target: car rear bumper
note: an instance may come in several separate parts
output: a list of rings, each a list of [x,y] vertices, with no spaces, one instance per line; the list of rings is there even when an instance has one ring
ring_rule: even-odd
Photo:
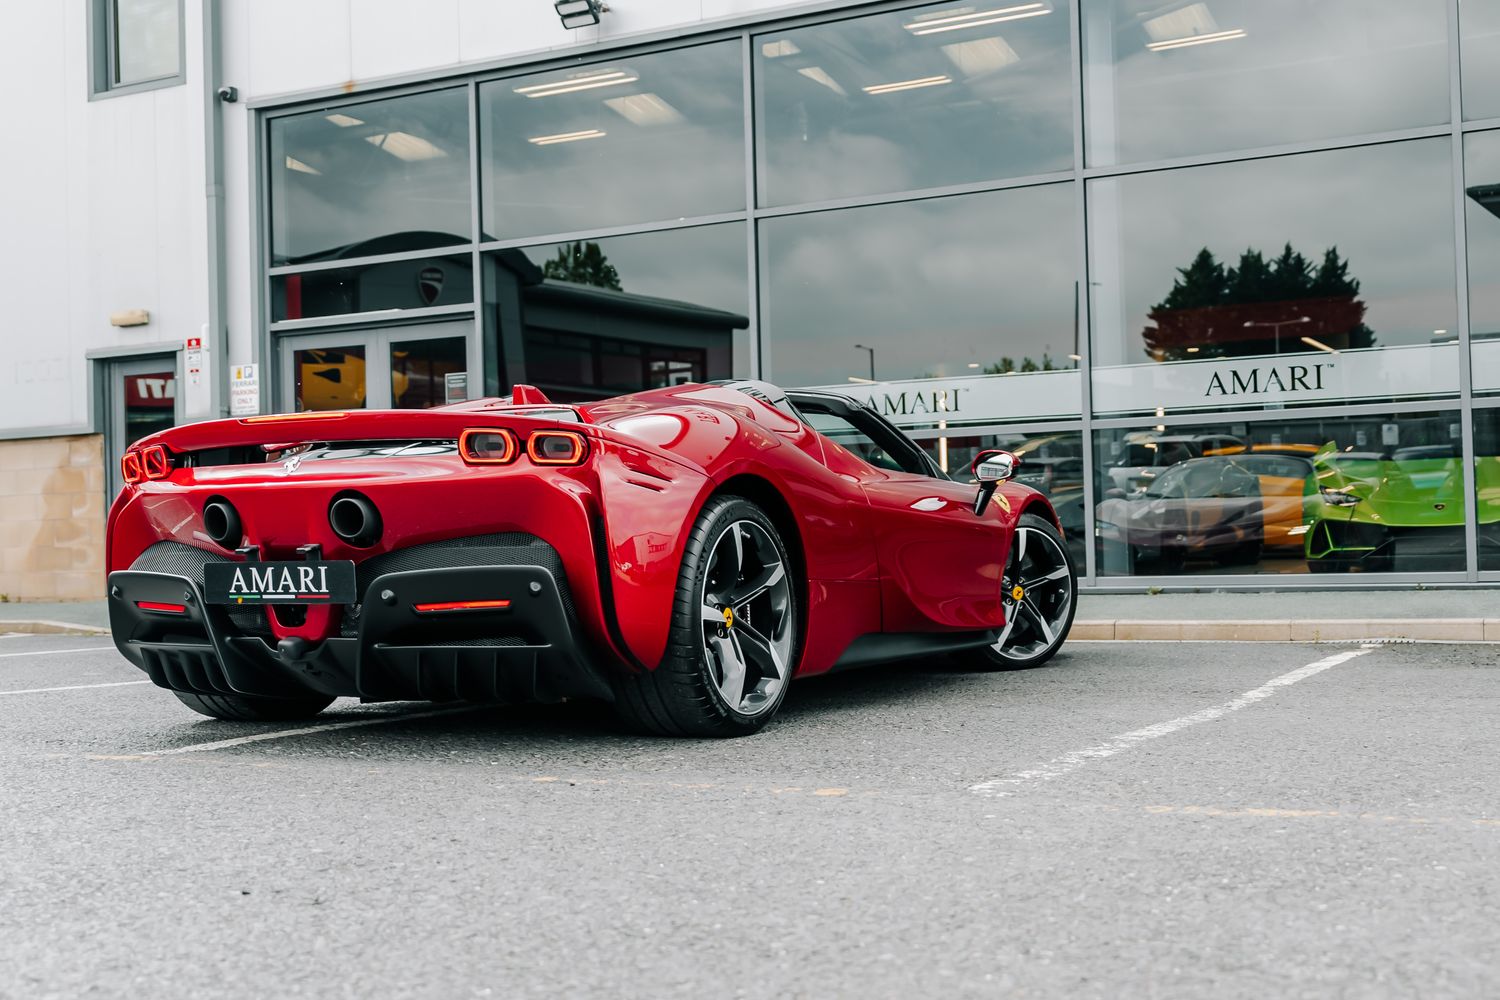
[[[281,698],[317,693],[379,701],[408,699],[441,700],[556,701],[571,697],[612,698],[610,681],[576,629],[566,582],[542,565],[466,565],[389,572],[372,577],[363,585],[360,605],[350,607],[339,635],[321,640],[279,639],[256,632],[245,609],[205,604],[200,575],[131,569],[109,575],[110,628],[118,648],[159,686],[183,692]],[[420,612],[415,605],[473,600],[481,596],[509,600],[504,609]],[[142,604],[181,607],[181,612],[150,610]]]

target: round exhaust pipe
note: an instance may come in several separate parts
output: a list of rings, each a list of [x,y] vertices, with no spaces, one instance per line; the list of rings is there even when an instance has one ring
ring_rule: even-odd
[[[329,508],[328,514],[330,527],[339,538],[356,547],[369,547],[379,541],[382,533],[382,523],[378,510],[368,498],[356,493],[344,493],[335,498]]]
[[[227,549],[236,549],[244,536],[242,520],[234,506],[220,496],[209,500],[204,509],[203,520],[205,534],[215,543]]]

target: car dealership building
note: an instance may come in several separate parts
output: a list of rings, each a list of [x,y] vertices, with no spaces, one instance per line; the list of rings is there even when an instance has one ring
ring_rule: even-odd
[[[8,8],[0,52],[12,146],[0,195],[0,283],[9,309],[0,390],[0,591],[13,599],[92,598],[102,590],[104,509],[119,485],[118,457],[133,439],[178,422],[282,410],[433,406],[534,384],[560,402],[684,382],[739,376],[839,389],[889,415],[957,475],[982,446],[1021,453],[1022,478],[1052,495],[1090,588],[1500,583],[1500,0],[965,0],[865,3],[756,0],[444,0],[89,0]]]

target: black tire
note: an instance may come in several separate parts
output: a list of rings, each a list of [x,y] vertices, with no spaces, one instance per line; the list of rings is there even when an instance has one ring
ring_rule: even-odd
[[[1058,590],[1044,592],[1037,586],[1037,595],[1050,601],[1054,594],[1061,593],[1064,580],[1066,605],[1042,605],[1029,592],[1024,596],[1033,602],[1034,613],[1020,614],[1016,612],[1017,604],[1007,604],[1007,619],[1015,623],[1002,632],[1001,642],[969,651],[961,656],[962,661],[971,668],[994,671],[1036,668],[1050,660],[1063,645],[1071,628],[1077,608],[1077,570],[1067,546],[1060,532],[1047,519],[1028,513],[1021,515],[1017,525],[1018,538],[1022,531],[1039,532],[1043,541],[1051,543],[1047,550],[1053,567],[1045,572],[1055,573],[1066,570],[1055,582]],[[1020,545],[1013,543],[1002,586],[1013,587],[1017,573],[1016,558]],[[1041,568],[1030,570],[1023,564],[1021,572],[1044,572]],[[1025,563],[1030,564],[1035,556],[1026,556]],[[1016,632],[1027,627],[1031,632]],[[1053,633],[1049,640],[1046,635],[1047,630]],[[1031,640],[1022,645],[1022,638]]]
[[[749,736],[764,727],[778,712],[800,652],[802,620],[794,566],[773,522],[753,503],[737,496],[720,496],[707,502],[690,533],[679,573],[666,654],[656,669],[619,674],[616,680],[616,713],[633,730],[657,735],[721,737]],[[760,617],[774,612],[761,611],[755,620],[770,621],[776,633],[769,640],[788,642],[786,654],[772,653],[768,660],[780,661],[781,675],[773,680],[760,673],[763,651],[750,641],[763,642],[767,639],[750,626],[748,617],[733,618],[722,632],[708,622],[704,609],[717,569],[713,564],[719,542],[748,522],[759,528],[755,538],[760,546],[771,545],[783,570],[786,587],[777,593],[779,620]],[[732,642],[742,676],[743,701],[732,706],[720,686],[728,684],[719,655],[710,652],[705,630],[718,632],[717,643]],[[758,671],[756,691],[749,688],[749,667]],[[768,693],[757,703],[753,696],[762,684]],[[751,648],[755,656],[740,653]],[[752,712],[743,709],[754,701]]]
[[[294,698],[260,698],[238,695],[204,695],[174,691],[177,698],[190,709],[207,717],[228,721],[252,721],[256,722],[297,721],[313,718],[330,705],[334,699],[330,696],[316,695]]]

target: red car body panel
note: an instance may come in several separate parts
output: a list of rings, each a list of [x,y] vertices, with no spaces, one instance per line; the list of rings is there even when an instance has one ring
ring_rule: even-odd
[[[364,560],[403,548],[463,536],[525,531],[556,549],[575,602],[578,628],[592,646],[630,669],[653,669],[665,654],[681,560],[698,511],[720,488],[745,493],[785,519],[807,609],[798,675],[827,671],[856,639],[876,633],[945,632],[999,629],[1005,622],[998,584],[1017,518],[1029,509],[1057,523],[1044,497],[1027,487],[1006,482],[982,518],[972,514],[974,486],[876,469],[778,409],[730,387],[688,385],[574,407],[582,422],[559,422],[555,405],[530,413],[493,399],[434,410],[352,412],[342,416],[214,421],[174,428],[139,441],[136,446],[165,445],[176,466],[166,478],[126,486],[110,508],[107,568],[126,571],[154,543],[173,540],[225,558],[241,558],[205,534],[203,509],[212,497],[228,498],[243,516],[245,539],[265,559],[293,559],[298,548],[316,542],[327,560]],[[350,458],[305,463],[191,464],[192,458],[236,448],[304,443],[454,441],[464,428],[509,428],[522,437],[538,429],[567,429],[585,435],[591,451],[581,466],[536,466],[523,456],[510,465],[469,465],[457,453]],[[328,506],[340,491],[357,488],[380,510],[385,532],[374,546],[358,549],[336,537],[329,524]],[[317,640],[338,634],[340,608],[315,606],[300,625],[284,624],[267,608],[274,636]]]

